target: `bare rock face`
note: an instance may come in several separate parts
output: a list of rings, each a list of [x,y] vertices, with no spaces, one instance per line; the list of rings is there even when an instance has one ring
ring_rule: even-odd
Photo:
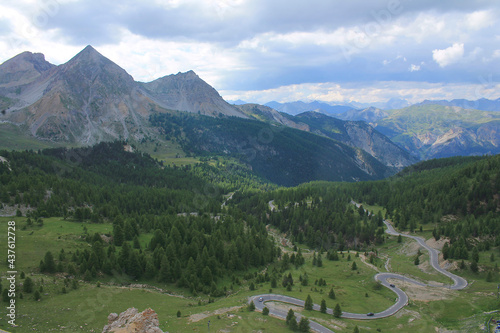
[[[164,333],[159,327],[159,322],[157,314],[150,308],[147,309],[140,313],[136,308],[130,308],[118,315],[115,313],[111,313],[108,317],[108,324],[103,329],[102,333]]]

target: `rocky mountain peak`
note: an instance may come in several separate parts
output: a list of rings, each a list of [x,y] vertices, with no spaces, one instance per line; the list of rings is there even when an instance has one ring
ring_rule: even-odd
[[[248,118],[245,114],[235,107],[226,102],[215,89],[199,77],[193,70],[187,72],[174,74],[165,76],[151,82],[142,84],[143,89],[147,95],[164,108],[216,116],[220,114]]]
[[[88,45],[70,60],[71,61],[79,60],[82,61],[92,61],[96,62],[107,61],[111,61],[105,57],[94,48],[90,45]]]
[[[8,60],[0,65],[0,87],[12,87],[27,84],[33,81],[37,78],[44,72],[56,66],[51,64],[45,60],[45,56],[41,53],[34,53],[26,51]]]
[[[74,88],[86,89],[92,86],[100,86],[100,91],[108,94],[123,93],[129,93],[132,88],[135,84],[133,77],[119,66],[101,54],[90,45],[89,45],[66,63],[60,66],[61,78]]]

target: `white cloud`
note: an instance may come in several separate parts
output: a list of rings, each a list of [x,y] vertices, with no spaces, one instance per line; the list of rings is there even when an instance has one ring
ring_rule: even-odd
[[[445,99],[449,100],[459,98],[474,100],[484,97],[492,99],[500,98],[500,84],[495,84],[487,88],[480,81],[476,84],[451,84],[404,81],[385,81],[365,83],[367,82],[350,83],[345,85],[331,82],[327,83],[308,83],[278,87],[274,89],[247,91],[221,91],[222,96],[227,100],[235,100],[240,99],[247,102],[264,103],[274,100],[280,102],[290,102],[299,100],[308,101],[315,100],[332,103],[346,103],[354,101],[365,103],[385,102],[392,98],[406,99],[411,103],[417,103],[427,99]]]
[[[476,11],[467,15],[466,14],[466,18],[465,22],[468,28],[475,30],[479,30],[486,27],[491,26],[494,22],[496,18],[494,14],[490,11],[484,10],[482,11]]]
[[[432,51],[433,55],[433,59],[438,63],[440,67],[445,67],[451,64],[455,63],[459,61],[463,58],[464,52],[464,43],[454,43],[453,45],[445,49],[436,49]]]
[[[409,66],[409,71],[411,72],[420,71],[421,67],[420,65],[411,64],[410,68]]]

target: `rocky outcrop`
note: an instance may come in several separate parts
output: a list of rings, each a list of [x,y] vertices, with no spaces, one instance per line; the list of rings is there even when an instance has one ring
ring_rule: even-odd
[[[6,89],[19,87],[30,83],[41,76],[45,72],[56,66],[46,61],[44,55],[39,53],[24,52],[7,61],[0,66],[0,88],[4,88]]]
[[[205,82],[193,71],[165,76],[151,82],[141,84],[141,88],[146,94],[149,97],[162,107],[169,109],[189,112],[212,116],[217,116],[221,115],[247,118],[247,116],[237,108],[231,105],[224,100],[215,89]]]
[[[103,329],[102,333],[164,333],[159,327],[159,322],[157,314],[150,308],[147,309],[140,313],[136,308],[130,308],[120,314],[112,313],[108,316],[108,324]]]

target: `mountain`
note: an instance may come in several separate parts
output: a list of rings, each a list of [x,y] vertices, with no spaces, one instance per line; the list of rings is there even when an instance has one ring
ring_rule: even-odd
[[[346,112],[341,114],[335,115],[335,117],[343,120],[358,121],[365,121],[369,123],[375,122],[384,118],[389,115],[387,112],[375,107],[369,107],[364,109],[352,109]]]
[[[0,67],[0,89],[5,91],[13,87],[19,87],[31,83],[45,72],[51,69],[55,66],[46,61],[44,55],[39,53],[24,52],[7,61]]]
[[[434,105],[451,106],[455,106],[460,107],[466,109],[471,109],[487,111],[500,111],[500,98],[495,100],[491,100],[483,98],[474,101],[463,99],[454,99],[450,101],[444,100],[426,100],[416,105]]]
[[[240,99],[236,100],[227,100],[227,102],[234,105],[238,105],[249,104],[249,103]]]
[[[247,116],[234,106],[224,101],[217,91],[200,78],[192,70],[185,73],[180,73],[163,77],[148,83],[144,83],[140,84],[141,87],[152,100],[162,107],[168,109],[198,113],[213,116],[225,115],[246,118]]]
[[[289,117],[287,114],[281,113],[270,107],[264,105],[254,104],[244,104],[236,106],[251,119],[267,122],[274,124],[278,124],[283,125],[301,130],[310,131],[308,124],[301,123],[294,121],[293,117]]]
[[[8,93],[6,97],[17,100],[7,109],[5,119],[26,128],[29,133],[34,137],[42,139],[83,144],[93,144],[101,141],[132,137],[140,138],[145,135],[144,120],[149,111],[149,101],[137,88],[134,80],[128,73],[110,60],[100,54],[92,46],[88,46],[66,63],[59,66],[52,66],[28,84],[20,87],[15,93]],[[6,63],[0,66],[2,70]]]
[[[137,83],[126,71],[102,55],[89,45],[66,63],[58,66],[49,64],[41,54],[23,53],[0,65],[1,80],[0,89],[0,105],[2,109],[0,123],[12,123],[32,137],[38,139],[82,145],[94,144],[101,141],[132,138],[138,141],[155,134],[155,130],[149,124],[148,119],[151,112],[165,112],[166,108],[212,115],[248,117],[237,109],[224,101],[216,91],[202,80],[192,71],[164,77],[149,83]]]
[[[249,165],[255,174],[276,184],[287,186],[293,186],[314,180],[343,181],[355,181],[380,179],[396,173],[397,169],[383,164],[362,149],[351,146],[325,136],[271,123],[234,117],[220,118],[187,113],[159,113],[151,116],[151,121],[154,126],[162,129],[162,134],[179,142],[185,152],[192,155],[209,157],[216,156],[228,157],[237,159],[242,163]]]
[[[429,105],[423,104],[397,110],[388,111],[388,116],[373,123],[374,128],[421,159],[426,159],[455,156],[459,155],[466,156],[500,153],[500,113],[460,108],[456,106]]]
[[[412,156],[406,151],[395,144],[388,138],[363,121],[344,121],[316,112],[308,112],[297,115],[292,119],[299,121],[308,125],[311,132],[339,141],[352,147],[360,148],[375,158],[386,166],[401,169],[418,161],[418,159]]]
[[[406,151],[392,142],[389,138],[375,130],[371,126],[364,122],[358,121],[344,121],[318,112],[312,111],[305,112],[294,116],[284,113],[278,112],[270,107],[256,104],[247,104],[237,106],[250,117],[254,119],[275,124],[279,124],[324,136],[343,143],[355,148],[360,148],[388,167],[400,169],[418,161],[418,159],[411,155]]]
[[[0,115],[0,126],[3,130],[13,125],[32,139],[43,140],[70,145],[93,145],[99,142],[132,139],[136,141],[174,140],[188,154],[231,157],[252,168],[256,175],[281,185],[294,185],[313,180],[329,180],[350,181],[379,179],[395,173],[394,163],[382,163],[361,149],[350,143],[346,144],[311,132],[309,126],[269,107],[252,104],[234,106],[223,100],[216,90],[191,71],[166,76],[147,83],[137,82],[123,69],[89,45],[67,62],[58,66],[51,65],[39,54],[24,53],[0,65],[0,73],[9,73],[9,79],[3,79],[1,100],[6,107]]]
[[[294,115],[309,111],[315,111],[327,114],[337,114],[345,112],[349,110],[353,109],[353,107],[346,105],[331,105],[324,103],[316,101],[307,103],[302,101],[291,102],[283,103],[274,101],[264,104],[278,111]]]
[[[372,107],[382,109],[382,110],[397,109],[410,106],[411,104],[407,100],[398,98],[392,98],[384,102],[378,102],[364,103],[353,101],[352,101],[345,105],[352,107],[354,109],[364,109]]]

